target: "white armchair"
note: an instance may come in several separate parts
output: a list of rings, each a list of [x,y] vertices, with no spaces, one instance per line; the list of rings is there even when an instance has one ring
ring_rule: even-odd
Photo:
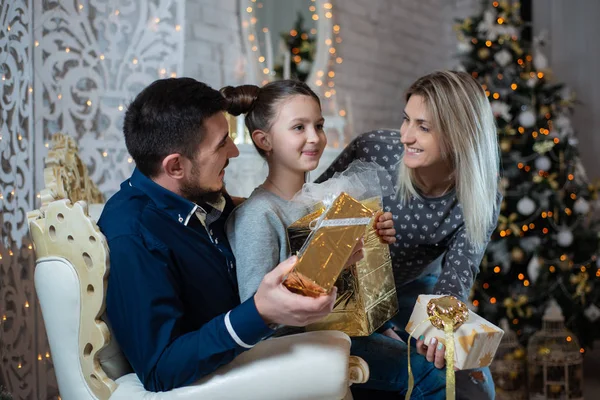
[[[87,175],[87,171],[76,154],[76,147],[70,138],[61,135],[54,138],[45,171],[46,188],[42,192],[42,207],[28,214],[29,226],[36,253],[35,285],[45,323],[61,397],[66,400],[104,399],[175,399],[246,400],[352,399],[349,388],[352,383],[362,383],[368,379],[369,368],[361,358],[350,356],[350,340],[344,333],[333,331],[314,332],[266,340],[239,356],[230,363],[192,385],[167,392],[147,392],[129,366],[103,319],[109,263],[107,242],[89,213],[99,216],[102,207],[101,196]],[[95,203],[88,207],[86,202]]]

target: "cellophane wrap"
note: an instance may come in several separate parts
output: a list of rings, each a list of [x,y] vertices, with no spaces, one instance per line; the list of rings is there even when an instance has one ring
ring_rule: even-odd
[[[382,243],[375,229],[376,221],[382,211],[382,195],[389,195],[392,188],[382,190],[381,179],[386,172],[376,164],[355,161],[343,172],[320,184],[305,184],[302,191],[292,200],[315,210],[287,227],[291,254],[298,254],[299,262],[284,283],[291,290],[310,296],[315,296],[328,292],[335,285],[338,290],[337,300],[332,313],[317,323],[308,326],[307,330],[340,330],[351,336],[368,336],[399,311],[388,243]],[[360,237],[364,238],[364,259],[344,270],[344,267]],[[368,218],[368,223],[359,225],[329,226],[323,221],[339,219],[355,219]]]

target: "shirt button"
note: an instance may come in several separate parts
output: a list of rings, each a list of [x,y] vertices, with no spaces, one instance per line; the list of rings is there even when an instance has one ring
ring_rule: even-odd
[[[215,238],[215,244],[218,244],[218,240],[219,239]]]
[[[209,232],[211,236],[213,235],[213,231],[212,228]]]

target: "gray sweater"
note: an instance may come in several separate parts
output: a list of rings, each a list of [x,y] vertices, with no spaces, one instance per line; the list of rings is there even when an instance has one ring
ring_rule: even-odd
[[[227,235],[236,260],[236,269],[240,298],[242,302],[254,295],[260,283],[265,275],[290,256],[290,250],[288,245],[286,227],[311,211],[283,199],[259,186],[253,192],[250,197],[233,211],[227,222]]]

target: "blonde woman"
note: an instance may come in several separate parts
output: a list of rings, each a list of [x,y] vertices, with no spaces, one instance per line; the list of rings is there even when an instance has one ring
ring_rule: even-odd
[[[395,194],[384,199],[385,210],[392,212],[397,241],[390,246],[399,298],[400,311],[383,334],[400,339],[395,332],[407,339],[404,329],[419,294],[451,294],[466,302],[490,236],[496,226],[501,198],[497,190],[499,161],[497,135],[491,107],[483,89],[468,73],[443,71],[427,75],[417,80],[407,91],[401,131],[380,130],[362,134],[351,143],[318,181],[324,181],[337,171],[342,171],[355,159],[377,162],[388,169],[396,179],[385,184],[396,186]],[[494,389],[489,367],[478,371],[461,371],[457,373],[457,398],[494,398]],[[424,343],[421,336],[416,343],[418,352],[439,368],[444,368],[444,345],[435,341]]]

